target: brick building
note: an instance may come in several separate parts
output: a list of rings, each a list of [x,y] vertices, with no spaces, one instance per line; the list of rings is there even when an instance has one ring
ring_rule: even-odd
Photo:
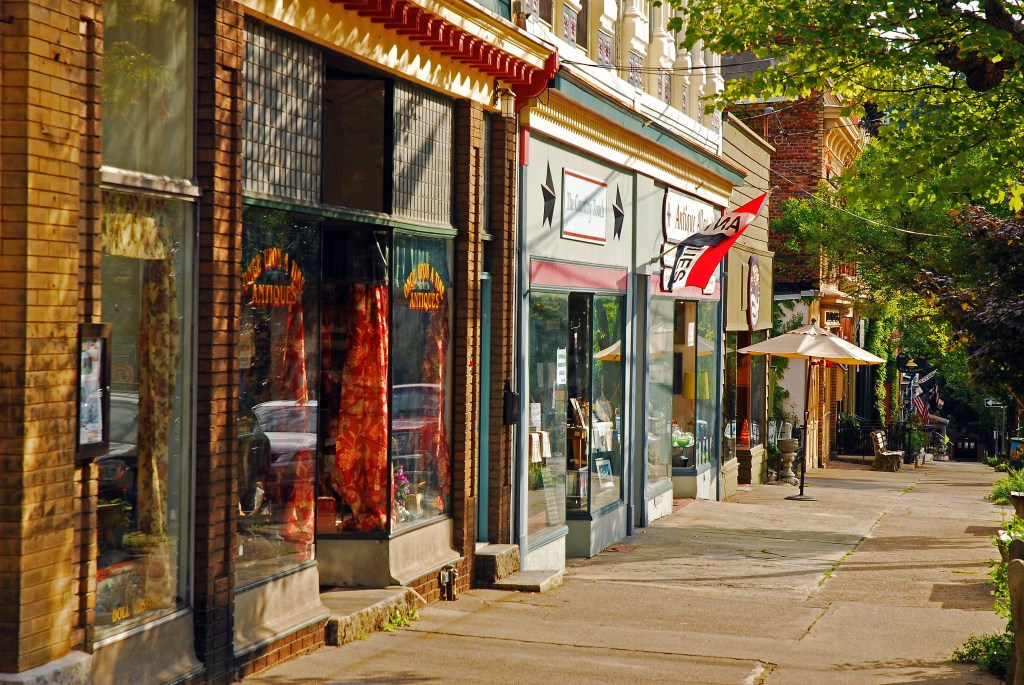
[[[468,588],[477,538],[509,542],[509,429],[501,424],[502,381],[511,375],[516,110],[545,88],[555,66],[552,50],[478,5],[306,1],[299,3],[107,0],[42,6],[31,1],[5,4],[0,82],[0,230],[0,460],[0,573],[5,591],[0,599],[0,681],[31,676],[70,682],[225,682],[322,645],[327,614],[318,599],[320,585],[408,585],[429,601],[438,595],[438,568],[451,564]],[[480,405],[491,407],[490,476],[478,483]],[[481,384],[483,282],[494,303],[487,312],[490,381]],[[476,530],[482,489],[492,513],[488,530]]]
[[[66,682],[228,682],[324,644],[323,587],[407,585],[429,602],[438,598],[441,569],[456,569],[460,590],[471,584],[479,542],[514,546],[528,569],[550,569],[599,550],[671,510],[672,497],[722,497],[723,271],[705,287],[676,288],[666,278],[676,244],[721,214],[744,173],[723,157],[721,117],[701,111],[700,98],[721,88],[716,55],[675,49],[666,10],[628,2],[587,13],[575,0],[524,3],[390,0],[216,0],[70,0],[64,4],[7,3],[0,46],[0,369],[0,629],[0,683],[33,677]],[[504,420],[518,389],[522,421]]]

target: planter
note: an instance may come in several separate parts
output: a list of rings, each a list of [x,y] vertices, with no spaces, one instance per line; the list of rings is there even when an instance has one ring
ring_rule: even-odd
[[[1019,518],[1024,519],[1024,492],[1016,491],[1011,491],[1009,494],[1009,500],[1014,509],[1015,515]]]

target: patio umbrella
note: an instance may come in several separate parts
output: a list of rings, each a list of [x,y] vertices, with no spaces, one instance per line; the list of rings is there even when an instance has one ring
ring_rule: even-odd
[[[741,353],[766,356],[777,356],[806,360],[804,424],[806,430],[809,419],[808,401],[809,403],[810,367],[815,360],[824,360],[847,365],[869,365],[882,364],[884,360],[834,335],[817,325],[813,318],[810,324],[781,335],[737,350]],[[786,499],[803,500],[811,500],[815,499],[804,495],[804,477],[806,469],[806,459],[804,459],[800,481],[800,494]]]

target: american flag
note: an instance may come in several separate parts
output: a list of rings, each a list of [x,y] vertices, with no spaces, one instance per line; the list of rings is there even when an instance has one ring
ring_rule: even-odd
[[[913,404],[923,425],[928,425],[929,421],[929,407],[927,402],[925,400],[923,393],[913,397]]]

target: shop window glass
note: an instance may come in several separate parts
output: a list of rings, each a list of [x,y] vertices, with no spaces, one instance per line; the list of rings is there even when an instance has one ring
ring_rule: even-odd
[[[390,298],[388,275],[390,237],[386,231],[351,231],[331,230],[324,234],[321,344],[323,369],[321,382],[323,407],[321,481],[317,527],[319,533],[384,533],[388,523],[388,366],[390,359]]]
[[[103,4],[104,17],[103,96],[103,152],[105,164],[119,168],[178,178],[190,178],[192,173],[194,53],[193,42],[193,3],[161,0],[111,0]]]
[[[766,412],[767,400],[767,357],[747,355],[750,359],[750,446],[766,444],[767,438]],[[766,331],[752,332],[751,345],[762,341],[768,337]]]
[[[699,354],[708,354],[709,341],[701,340],[697,334],[696,321],[696,302],[673,301],[674,314],[672,331],[673,339],[673,365],[671,419],[670,431],[672,436],[672,463],[675,468],[694,468],[698,462],[697,443],[706,435],[706,426],[697,420],[696,407],[698,396],[703,390],[702,381],[697,372],[697,358]]]
[[[592,312],[592,298],[586,294],[572,293],[568,299],[567,366],[567,388],[569,404],[566,419],[568,426],[567,433],[566,508],[567,512],[583,512],[587,510],[590,492],[591,458],[590,429],[591,365],[593,352],[591,320]]]
[[[586,412],[590,416],[591,482],[591,512],[618,501],[621,497],[622,473],[622,413],[624,401],[623,369],[624,329],[623,311],[624,299],[620,296],[595,295],[593,299],[593,335],[592,400]]]
[[[696,457],[698,464],[711,463],[716,457],[717,436],[719,432],[720,412],[718,405],[718,368],[720,352],[719,345],[719,301],[701,301],[696,304],[698,345],[696,367],[696,401],[695,405],[697,430],[696,435]]]
[[[674,301],[666,298],[653,298],[650,304],[650,319],[648,335],[648,363],[646,459],[647,487],[651,489],[668,481],[671,476],[672,457],[673,353]]]
[[[569,298],[567,294],[531,292],[529,304],[529,389],[528,408],[529,434],[526,452],[527,464],[527,535],[534,538],[548,529],[564,525],[566,494],[565,476],[567,464],[568,355],[566,333],[569,329]]]
[[[389,246],[393,237],[388,231],[329,230],[324,239],[323,322],[322,330],[324,423],[320,497],[318,501],[318,531],[330,534],[393,532],[451,512],[451,241],[395,234],[393,252]]]
[[[738,341],[738,332],[728,332],[725,336],[726,350],[724,360],[724,383],[722,409],[724,431],[723,432],[724,438],[722,452],[723,462],[736,457],[736,426],[738,415],[737,385],[738,359],[737,349],[743,346]]]
[[[111,426],[109,454],[98,458],[96,630],[98,638],[177,610],[186,602],[190,484],[189,423],[191,366],[190,321],[192,205],[184,202],[116,193],[104,193],[102,211],[102,312],[111,326]]]
[[[240,414],[238,431],[240,459],[238,479],[239,505],[237,583],[243,586],[300,565],[313,558],[315,456],[317,450],[319,349],[318,345],[320,234],[317,222],[283,212],[250,208],[244,213],[242,245],[242,309],[240,343]]]
[[[395,265],[392,289],[393,317],[391,377],[392,387],[391,419],[392,527],[397,530],[424,519],[445,514],[451,506],[451,321],[451,243],[446,240],[395,234]]]

